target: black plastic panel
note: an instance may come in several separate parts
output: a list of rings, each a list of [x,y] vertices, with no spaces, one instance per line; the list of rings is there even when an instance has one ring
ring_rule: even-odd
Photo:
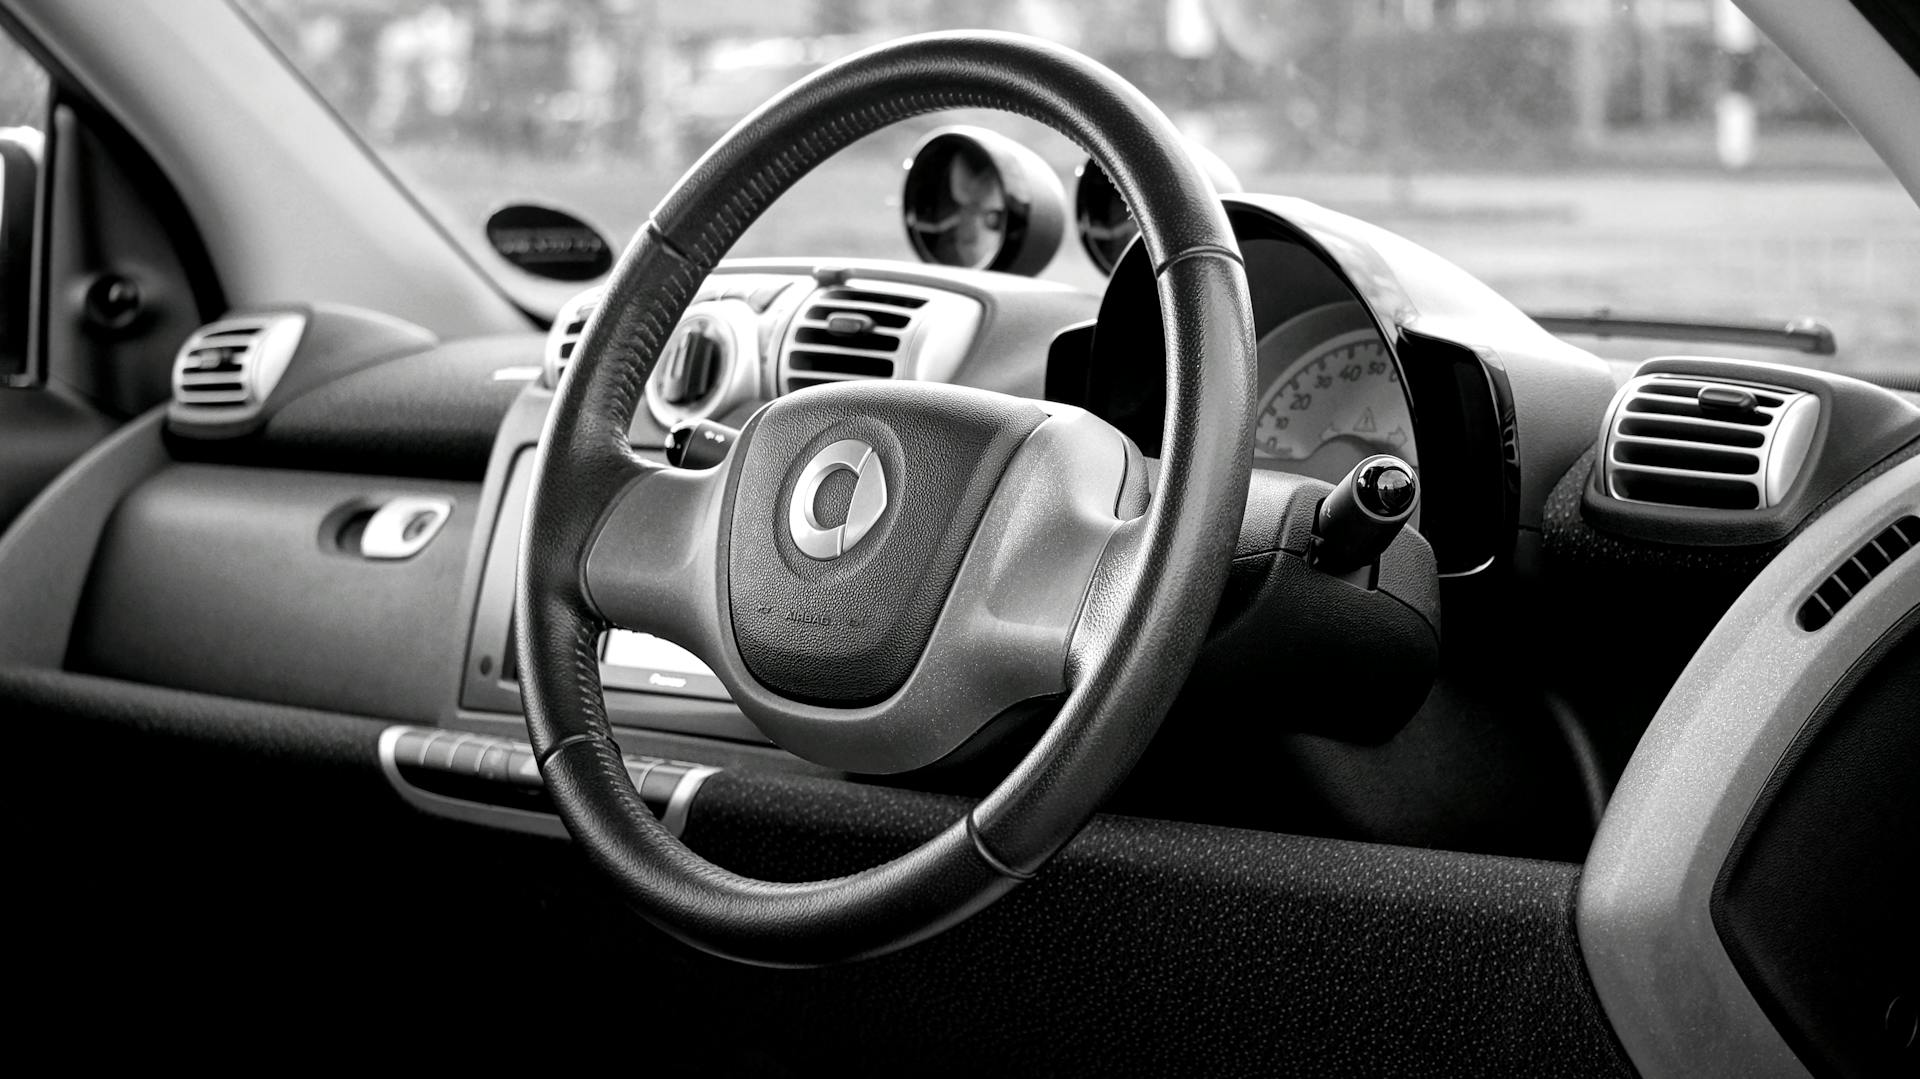
[[[1914,920],[1920,909],[1920,609],[1910,613],[1866,655],[1809,722],[1769,782],[1717,882],[1712,904],[1713,920],[1735,966],[1795,1051],[1816,1075],[1910,1076],[1920,1070],[1915,1018],[1920,1012],[1920,936]]]
[[[363,319],[347,319],[336,310],[309,333],[327,335],[304,346],[268,403],[264,428],[253,434],[221,442],[173,438],[171,449],[177,457],[219,463],[479,481],[484,475],[494,438],[514,400],[539,370],[541,338],[531,334],[470,338],[429,348],[402,325],[383,335]]]
[[[376,765],[377,723],[64,675],[0,669],[0,700],[14,719],[90,747],[92,786],[67,817],[87,834],[115,834],[121,857],[53,844],[30,853],[35,935],[64,945],[22,976],[48,975],[35,1002],[135,998],[145,1019],[252,1004],[311,1037],[312,1012],[287,1006],[324,995],[336,1010],[340,980],[399,976],[413,1000],[453,993],[465,1006],[558,985],[619,1024],[637,1015],[645,1060],[687,1062],[703,1075],[1630,1075],[1587,984],[1570,920],[1578,867],[1100,816],[1037,879],[955,930],[885,959],[807,972],[746,968],[691,951],[645,926],[565,843],[430,821],[400,805]],[[728,867],[789,880],[846,872],[902,851],[953,820],[964,801],[875,787],[730,770],[708,780],[695,801],[687,841]],[[143,890],[139,918],[126,918],[127,884],[164,878],[170,885]],[[209,974],[204,991],[181,997],[175,982],[183,966]]]
[[[446,708],[460,663],[458,595],[480,491],[472,484],[178,464],[157,474],[127,496],[106,527],[76,620],[67,660],[72,670],[259,701],[349,710],[363,715],[431,722]],[[403,561],[368,561],[334,543],[354,515],[397,496],[437,495],[454,501],[452,517],[423,552]]]

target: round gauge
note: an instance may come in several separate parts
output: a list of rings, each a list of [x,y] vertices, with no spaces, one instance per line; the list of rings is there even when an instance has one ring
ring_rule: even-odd
[[[1089,157],[1076,171],[1075,222],[1082,247],[1097,268],[1109,276],[1129,244],[1138,233],[1138,228],[1123,198],[1103,169]],[[1220,194],[1242,191],[1238,178],[1218,156],[1196,143],[1188,142],[1187,147],[1195,162],[1201,166]]]
[[[955,126],[937,129],[920,142],[907,162],[903,209],[908,240],[921,260],[942,265],[1033,275],[1044,269],[1057,251],[1064,229],[1064,192],[1057,177],[1038,155],[1008,138],[985,129]]]
[[[1377,332],[1369,326],[1321,339],[1299,353],[1286,347],[1286,332],[1299,318],[1264,336],[1260,343],[1262,371],[1281,367],[1281,373],[1263,386],[1256,418],[1255,457],[1265,465],[1336,481],[1365,457],[1388,452],[1418,466],[1413,423],[1398,369]]]

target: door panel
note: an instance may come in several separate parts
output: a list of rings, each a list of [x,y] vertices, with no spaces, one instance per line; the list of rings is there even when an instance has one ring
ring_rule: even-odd
[[[0,336],[7,354],[0,357],[0,532],[65,467],[127,420],[163,402],[169,394],[172,356],[189,332],[224,309],[218,282],[173,189],[130,135],[84,97],[69,91],[0,11],[0,139],[7,140],[8,171],[0,177],[0,300]]]

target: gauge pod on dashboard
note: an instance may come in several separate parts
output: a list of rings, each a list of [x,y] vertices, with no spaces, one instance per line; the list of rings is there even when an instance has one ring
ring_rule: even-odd
[[[1057,176],[1036,153],[1004,136],[978,127],[948,126],[927,134],[907,161],[902,213],[909,242],[922,261],[949,266],[1033,275],[1043,270],[1057,252],[1064,230],[1064,190]]]
[[[1122,196],[1099,165],[1090,158],[1076,169],[1075,222],[1081,244],[1090,259],[1101,272],[1110,275],[1128,245],[1139,231]],[[1188,153],[1207,175],[1219,194],[1238,193],[1243,189],[1237,175],[1217,155],[1196,143],[1188,141]]]

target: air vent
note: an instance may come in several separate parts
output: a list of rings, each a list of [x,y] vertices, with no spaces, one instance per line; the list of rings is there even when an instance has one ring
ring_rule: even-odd
[[[1920,516],[1906,515],[1886,527],[1858,550],[1828,578],[1799,608],[1797,620],[1801,628],[1810,632],[1818,630],[1828,624],[1849,601],[1889,567],[1920,543]]]
[[[930,302],[926,298],[878,288],[831,287],[818,290],[802,305],[789,332],[783,358],[787,391],[829,382],[851,379],[888,379],[896,376],[922,308]]]
[[[594,312],[603,293],[603,289],[596,287],[580,292],[564,304],[551,326],[544,349],[542,364],[542,382],[549,388],[556,386],[580,341],[588,321]]]
[[[1603,461],[1607,494],[1624,501],[1717,510],[1756,510],[1777,505],[1785,499],[1806,460],[1819,417],[1820,399],[1810,393],[1776,387],[1667,374],[1636,376],[1616,397],[1608,418]]]
[[[951,382],[971,348],[985,310],[977,300],[956,291],[915,283],[854,278],[815,289],[801,301],[782,339],[778,371],[784,393],[833,382],[861,379],[914,379]]]
[[[208,324],[189,337],[175,359],[172,378],[173,397],[169,417],[178,427],[231,428],[253,420],[279,381],[297,349],[307,321],[304,314],[290,313],[232,318]]]

